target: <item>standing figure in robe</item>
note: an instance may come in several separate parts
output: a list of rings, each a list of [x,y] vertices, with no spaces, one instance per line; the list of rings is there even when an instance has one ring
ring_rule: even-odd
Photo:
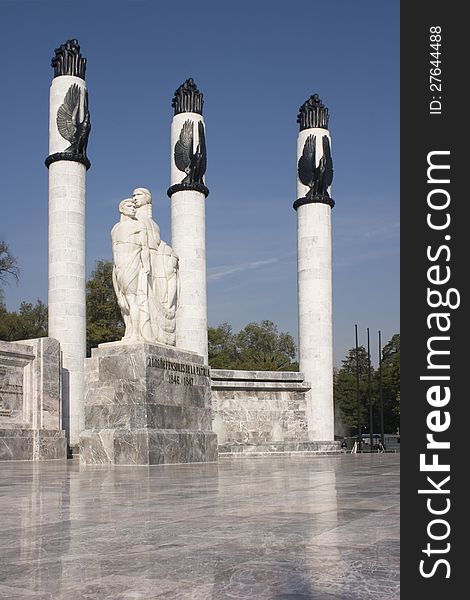
[[[148,328],[149,318],[148,298],[145,293],[151,268],[146,225],[136,218],[136,208],[132,199],[128,198],[119,203],[120,221],[113,228],[111,232],[114,267],[113,268],[113,284],[125,325],[125,335],[123,340],[130,341],[137,341],[145,339],[145,333]]]
[[[150,283],[153,294],[157,301],[157,308],[152,321],[159,335],[165,338],[164,344],[175,345],[175,336],[176,322],[175,318],[177,306],[179,281],[178,272],[178,258],[171,247],[161,239],[159,225],[152,219],[152,197],[150,191],[145,188],[136,188],[133,192],[133,198],[137,211],[137,218],[146,225],[149,248],[151,269],[150,276]]]

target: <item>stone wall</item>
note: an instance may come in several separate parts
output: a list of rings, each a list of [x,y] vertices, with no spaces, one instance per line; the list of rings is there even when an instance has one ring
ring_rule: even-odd
[[[50,338],[41,338],[17,342],[8,342],[0,341],[0,460],[41,460],[66,458],[66,438],[61,423],[60,396],[60,346],[57,340]]]
[[[310,389],[310,384],[304,381],[304,374],[297,372],[280,372],[225,370],[211,369],[212,404],[214,412],[213,429],[218,436],[219,456],[236,455],[242,456],[267,453],[282,454],[296,452],[336,452],[338,444],[334,442],[330,444],[309,442],[308,438],[306,408],[306,394]]]
[[[211,369],[212,397],[214,413],[213,430],[217,433],[220,447],[228,443],[249,444],[255,445],[273,442],[281,442],[289,440],[306,440],[305,393],[310,386],[304,382],[303,374],[296,372],[274,372],[225,370]]]

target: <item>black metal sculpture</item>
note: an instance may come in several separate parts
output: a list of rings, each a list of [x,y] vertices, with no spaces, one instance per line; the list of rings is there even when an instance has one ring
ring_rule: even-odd
[[[185,112],[193,112],[202,115],[203,104],[204,102],[202,93],[198,89],[192,78],[188,78],[182,85],[181,84],[175,92],[171,105],[174,109],[174,114],[176,115]]]
[[[187,175],[180,183],[195,183],[199,184],[203,183],[203,178],[206,168],[206,156],[204,132],[204,127],[201,121],[198,122],[198,144],[195,151],[193,151],[194,143],[193,136],[194,122],[188,118],[184,123],[178,140],[175,145],[174,154],[175,163],[178,169]]]
[[[181,182],[170,187],[167,193],[170,197],[175,191],[192,190],[201,192],[207,197],[209,190],[204,184],[203,179],[207,165],[204,125],[202,121],[197,121],[198,137],[198,143],[194,151],[194,121],[188,118],[183,124],[178,140],[175,145],[174,152],[174,159],[176,167],[186,175]]]
[[[86,156],[87,144],[91,126],[88,105],[88,92],[83,92],[84,98],[82,106],[82,91],[77,84],[73,84],[67,92],[63,103],[59,108],[57,114],[57,125],[59,132],[63,138],[70,142],[71,145],[65,149],[65,152]]]
[[[55,54],[51,61],[51,65],[54,69],[54,78],[59,76],[66,75],[75,76],[85,80],[86,62],[86,58],[82,57],[80,53],[80,47],[77,39],[70,39],[64,44],[55,49]]]
[[[87,169],[92,165],[86,155],[89,135],[91,128],[90,116],[88,108],[88,94],[86,90],[81,89],[78,84],[72,84],[68,90],[61,105],[58,109],[56,121],[58,130],[61,136],[71,144],[63,151],[50,155],[45,161],[47,168],[53,162],[61,160],[69,160],[80,162],[85,165]]]
[[[328,129],[328,123],[329,117],[328,110],[321,101],[318,94],[313,94],[299,109],[299,113],[297,117],[297,121],[300,125],[300,131],[310,128],[321,128]]]
[[[317,166],[316,153],[316,135],[310,134],[305,141],[303,151],[298,163],[298,175],[300,180],[304,185],[310,187],[304,198],[297,199],[294,203],[294,208],[296,209],[303,204],[312,203],[323,203],[328,204],[333,208],[334,202],[329,194],[328,189],[331,185],[333,177],[333,167],[329,139],[327,135],[322,135],[322,154]]]

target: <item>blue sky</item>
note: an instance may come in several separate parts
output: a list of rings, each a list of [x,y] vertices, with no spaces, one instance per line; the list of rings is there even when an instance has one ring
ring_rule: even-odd
[[[376,356],[376,330],[381,329],[384,342],[399,331],[399,1],[302,1],[167,1],[90,2],[0,1],[0,33],[2,140],[0,147],[3,204],[0,233],[20,262],[21,281],[5,288],[7,308],[17,309],[21,301],[47,300],[47,171],[43,162],[48,152],[48,97],[52,71],[50,61],[55,47],[74,36],[88,60],[87,75],[92,125],[88,151],[92,164],[87,181],[87,270],[89,275],[97,259],[112,257],[109,231],[117,219],[117,203],[139,185],[153,190],[154,214],[162,229],[162,237],[170,243],[170,203],[165,193],[169,185],[171,101],[175,89],[190,76],[204,94],[208,161],[206,183],[210,190],[206,208],[209,324],[230,323],[236,331],[249,322],[270,319],[297,338],[296,219],[292,204],[296,197],[296,118],[299,106],[313,93],[318,93],[329,108],[334,167],[333,258],[334,361],[337,366],[354,343],[354,323],[358,323],[362,344],[369,326]]]

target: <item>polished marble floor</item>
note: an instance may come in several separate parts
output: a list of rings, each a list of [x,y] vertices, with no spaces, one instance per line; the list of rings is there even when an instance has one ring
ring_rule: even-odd
[[[321,457],[224,459],[217,464],[144,467],[80,467],[77,462],[35,464],[24,462],[0,463],[0,599],[124,600],[151,599],[394,600],[399,598],[399,454],[325,456]]]

